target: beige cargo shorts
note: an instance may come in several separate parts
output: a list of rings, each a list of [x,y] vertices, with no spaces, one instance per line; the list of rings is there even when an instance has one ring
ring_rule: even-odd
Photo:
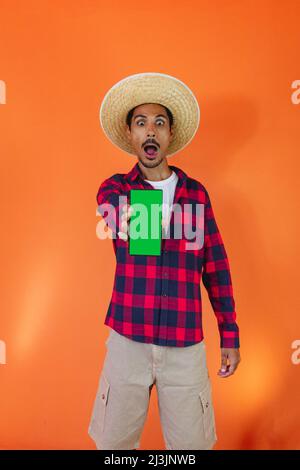
[[[195,345],[184,347],[162,346],[134,341],[112,329],[106,343],[107,350],[89,425],[88,434],[94,441],[98,450],[129,450],[139,448],[141,436],[147,416],[152,386],[156,385],[160,418],[166,449],[187,450],[211,450],[217,439],[210,378],[207,367],[205,344],[203,340]]]

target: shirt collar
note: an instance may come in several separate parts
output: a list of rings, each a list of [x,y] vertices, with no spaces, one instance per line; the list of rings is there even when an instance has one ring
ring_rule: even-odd
[[[143,180],[144,178],[141,170],[138,164],[138,162],[136,162],[136,163],[126,176],[126,178],[132,182],[139,178]],[[183,170],[173,165],[169,165],[169,168],[175,171],[177,175],[181,184],[180,185],[186,180],[188,176],[187,175]]]

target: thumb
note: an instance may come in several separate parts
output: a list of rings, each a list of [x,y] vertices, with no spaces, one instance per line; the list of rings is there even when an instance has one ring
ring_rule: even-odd
[[[221,370],[222,372],[226,372],[227,366],[227,354],[223,353],[221,357]]]

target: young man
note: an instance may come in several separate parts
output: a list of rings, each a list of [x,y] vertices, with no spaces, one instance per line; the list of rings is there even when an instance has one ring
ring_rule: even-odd
[[[200,288],[201,276],[216,317],[220,334],[221,366],[218,375],[224,378],[233,374],[240,362],[239,337],[228,257],[214,215],[209,195],[205,187],[176,166],[169,165],[166,158],[183,148],[193,139],[199,124],[200,112],[196,97],[183,82],[171,76],[159,73],[142,73],[126,77],[111,88],[104,98],[100,112],[101,125],[108,138],[121,149],[137,157],[138,161],[128,174],[117,173],[103,181],[97,194],[98,210],[114,234],[113,243],[117,263],[112,296],[104,323],[111,328],[104,365],[101,374],[88,432],[99,449],[134,449],[139,447],[141,435],[147,415],[151,390],[156,384],[163,435],[167,449],[212,449],[217,439],[210,378],[206,362],[206,354],[202,324],[202,312]],[[122,205],[120,197],[129,195],[130,189],[154,189],[163,189],[163,227],[162,250],[160,256],[130,255],[128,248],[128,223],[132,212],[128,203]],[[185,233],[181,238],[174,237],[174,230],[178,223],[174,209],[175,204],[204,207],[203,244],[188,245]],[[109,203],[116,210],[115,217],[105,216]],[[198,219],[189,213],[193,231],[197,230]]]

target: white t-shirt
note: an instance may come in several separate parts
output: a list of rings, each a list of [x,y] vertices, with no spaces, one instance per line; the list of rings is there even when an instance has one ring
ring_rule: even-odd
[[[144,180],[149,183],[156,189],[163,189],[162,219],[163,217],[163,229],[166,233],[170,220],[171,214],[171,210],[174,198],[175,190],[177,184],[178,178],[177,174],[172,169],[172,174],[167,178],[163,180],[158,181]]]

